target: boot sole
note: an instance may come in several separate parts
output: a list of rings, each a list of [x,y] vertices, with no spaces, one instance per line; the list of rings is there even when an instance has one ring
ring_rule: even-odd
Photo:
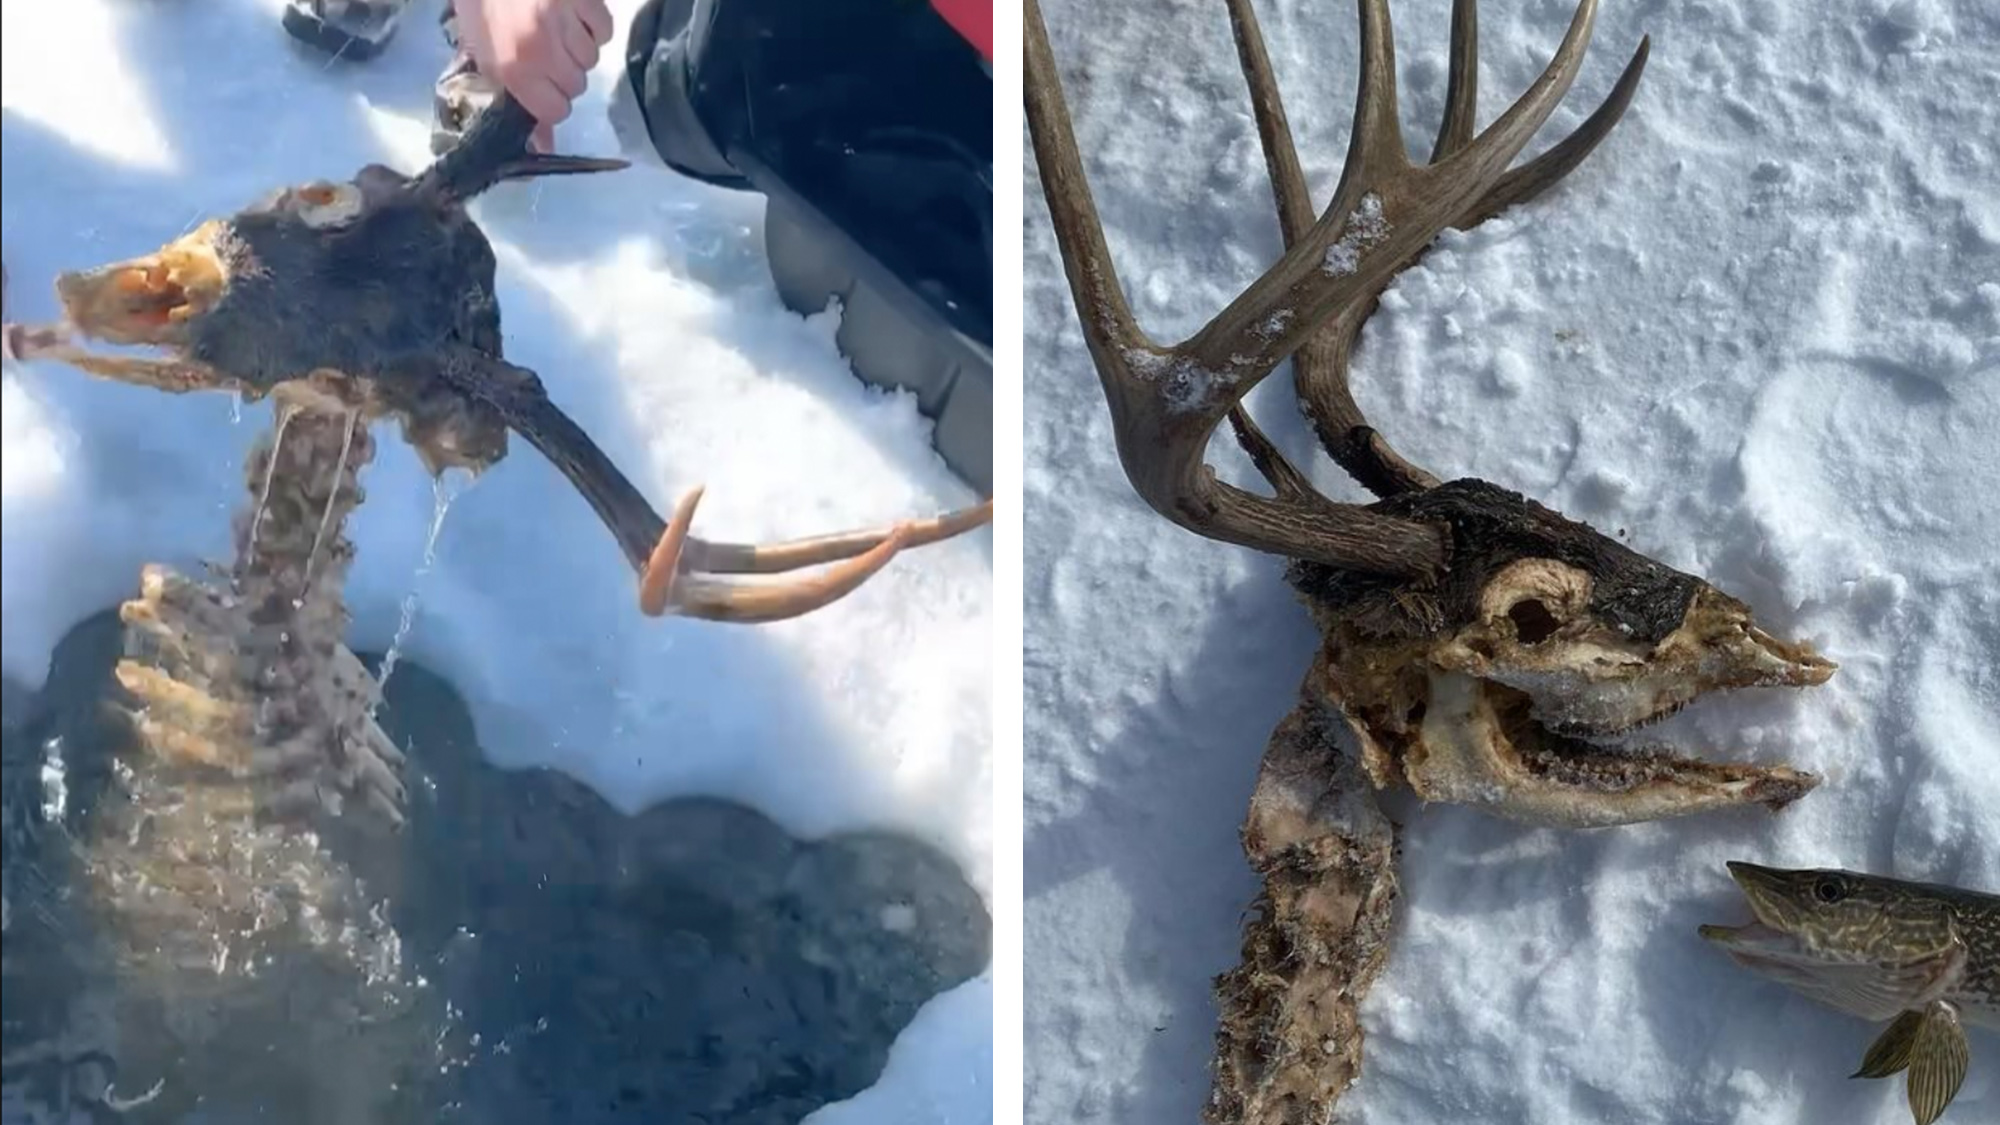
[[[295,1],[285,9],[282,18],[283,27],[292,37],[307,45],[332,56],[358,62],[366,61],[378,56],[393,38],[399,26],[404,5],[398,4],[385,9],[364,28],[356,29],[345,28],[326,21]]]

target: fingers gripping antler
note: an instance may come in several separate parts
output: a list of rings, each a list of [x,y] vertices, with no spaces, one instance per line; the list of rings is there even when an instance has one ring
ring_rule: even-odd
[[[1438,529],[1335,503],[1311,490],[1237,409],[1243,396],[1287,357],[1297,356],[1301,397],[1331,455],[1366,485],[1382,496],[1435,485],[1436,478],[1399,457],[1366,423],[1346,387],[1347,356],[1380,291],[1447,226],[1469,226],[1542,190],[1577,164],[1614,124],[1635,87],[1644,46],[1604,108],[1556,150],[1510,174],[1506,168],[1559,102],[1579,69],[1595,13],[1595,0],[1582,2],[1554,59],[1534,85],[1483,134],[1473,135],[1476,39],[1473,4],[1461,1],[1455,10],[1449,109],[1439,134],[1436,164],[1412,165],[1398,127],[1392,37],[1386,0],[1360,0],[1362,61],[1353,138],[1335,199],[1316,220],[1250,0],[1228,0],[1288,249],[1282,258],[1194,336],[1173,348],[1160,348],[1139,331],[1124,300],[1084,176],[1038,0],[1026,3],[1027,116],[1049,206],[1085,335],[1111,407],[1120,456],[1137,491],[1162,513],[1201,534],[1297,558],[1385,574],[1416,575],[1440,565],[1445,547]],[[1219,483],[1201,459],[1213,428],[1229,416],[1278,495],[1269,501]]]

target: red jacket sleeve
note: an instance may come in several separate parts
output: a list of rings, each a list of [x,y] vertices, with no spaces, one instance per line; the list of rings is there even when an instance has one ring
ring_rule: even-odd
[[[993,60],[993,0],[931,0],[933,6],[950,25],[975,46],[989,63]]]

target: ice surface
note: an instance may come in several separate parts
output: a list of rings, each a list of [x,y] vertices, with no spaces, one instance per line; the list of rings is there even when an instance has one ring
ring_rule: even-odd
[[[1779,817],[1756,811],[1586,834],[1523,830],[1462,810],[1394,804],[1407,841],[1396,951],[1367,1008],[1366,1072],[1341,1113],[1356,1124],[1793,1125],[1908,1122],[1901,1085],[1847,1080],[1877,1030],[1740,971],[1694,936],[1698,923],[1746,921],[1723,861],[1842,865],[2000,890],[2000,397],[2000,70],[2000,10],[1982,0],[1849,3],[1826,9],[1735,0],[1604,0],[1589,64],[1532,155],[1594,108],[1643,34],[1653,34],[1653,57],[1628,118],[1584,167],[1542,201],[1443,242],[1386,295],[1356,354],[1356,397],[1398,449],[1442,475],[1478,475],[1522,490],[1750,601],[1772,629],[1810,639],[1844,666],[1825,688],[1707,700],[1661,729],[1665,738],[1727,758],[1794,762],[1827,775],[1827,785]],[[1292,700],[1315,638],[1271,559],[1196,538],[1151,513],[1125,483],[1030,165],[1027,169],[1027,503],[1027,1099],[1031,1121],[1145,1125],[1198,1119],[1214,1027],[1209,980],[1236,961],[1239,921],[1256,888],[1235,841],[1264,741]],[[1223,6],[1043,1],[1110,242],[1137,317],[1160,340],[1186,338],[1279,254],[1279,234]],[[1329,199],[1343,160],[1355,71],[1354,5],[1333,0],[1265,0],[1258,5],[1317,200]],[[1534,79],[1568,22],[1569,3],[1489,0],[1481,6],[1482,126]],[[1395,2],[1404,131],[1420,157],[1443,111],[1450,5],[1444,0]],[[1337,497],[1361,496],[1314,447],[1281,378],[1249,400],[1271,436]],[[2000,1120],[2000,1040],[1975,1031],[1972,1073],[1946,1123]],[[1257,480],[1226,436],[1211,451],[1227,478]]]
[[[991,538],[984,532],[905,556],[844,604],[803,620],[756,629],[640,617],[632,573],[581,498],[525,445],[454,501],[424,573],[434,489],[411,453],[385,438],[352,538],[360,545],[350,584],[354,645],[379,651],[395,639],[406,594],[418,597],[404,652],[451,677],[475,709],[481,741],[502,765],[551,764],[578,776],[628,812],[673,794],[709,794],[745,801],[808,837],[864,825],[908,831],[948,852],[984,895],[991,884]],[[872,392],[852,376],[834,348],[832,315],[801,319],[782,308],[761,259],[761,202],[642,167],[616,175],[503,188],[477,206],[498,253],[510,359],[532,367],[660,507],[698,481],[709,485],[700,532],[725,540],[810,534],[962,506],[977,498],[942,466],[911,397]],[[426,162],[432,80],[446,60],[430,3],[419,5],[388,53],[365,67],[331,66],[293,47],[278,25],[279,0],[173,6],[71,0],[7,8],[4,33],[4,186],[0,201],[12,315],[30,321],[54,315],[53,274],[151,250],[204,217],[231,212],[278,186],[320,176],[346,177],[371,160],[412,171]],[[229,514],[241,500],[242,458],[270,414],[217,396],[176,399],[97,381],[57,365],[9,366],[4,377],[0,659],[10,677],[39,683],[55,641],[82,617],[125,598],[149,559],[184,566],[227,555]],[[990,1119],[990,982],[982,977],[935,1001],[868,1102],[922,1121],[981,1123]],[[621,41],[559,135],[566,150],[597,155],[617,150],[605,109],[623,54]]]

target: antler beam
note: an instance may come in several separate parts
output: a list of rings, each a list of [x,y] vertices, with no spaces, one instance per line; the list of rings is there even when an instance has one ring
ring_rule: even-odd
[[[1362,61],[1353,138],[1339,187],[1317,221],[1250,0],[1227,0],[1288,250],[1269,270],[1184,343],[1165,349],[1145,337],[1126,304],[1086,179],[1037,0],[1026,4],[1027,114],[1048,203],[1083,330],[1111,407],[1120,457],[1135,488],[1152,506],[1183,526],[1216,539],[1346,569],[1395,576],[1425,576],[1442,566],[1447,548],[1440,528],[1334,502],[1307,488],[1254,430],[1238,429],[1270,479],[1279,496],[1267,500],[1217,481],[1202,459],[1212,431],[1284,358],[1293,357],[1302,402],[1330,456],[1381,497],[1436,487],[1438,478],[1400,457],[1363,417],[1347,385],[1348,354],[1382,290],[1448,226],[1470,226],[1547,188],[1579,163],[1619,119],[1636,86],[1648,48],[1643,43],[1609,98],[1583,127],[1542,157],[1509,173],[1507,166],[1562,99],[1581,64],[1596,11],[1595,0],[1580,4],[1562,44],[1539,80],[1493,125],[1475,137],[1471,118],[1476,95],[1476,6],[1468,0],[1455,5],[1449,106],[1430,165],[1411,164],[1398,126],[1392,36],[1386,0],[1361,0]]]
[[[1194,343],[1170,349],[1154,344],[1137,326],[1124,297],[1085,175],[1038,0],[1025,3],[1026,114],[1048,204],[1085,337],[1111,410],[1120,459],[1135,490],[1162,515],[1199,534],[1265,551],[1386,575],[1419,575],[1441,566],[1446,548],[1439,529],[1336,503],[1313,491],[1267,499],[1220,481],[1203,459],[1212,432],[1249,391],[1304,339],[1308,310],[1271,308],[1258,322],[1254,352]],[[1215,338],[1214,322],[1194,339]],[[1273,340],[1288,342],[1283,350],[1271,351]]]

